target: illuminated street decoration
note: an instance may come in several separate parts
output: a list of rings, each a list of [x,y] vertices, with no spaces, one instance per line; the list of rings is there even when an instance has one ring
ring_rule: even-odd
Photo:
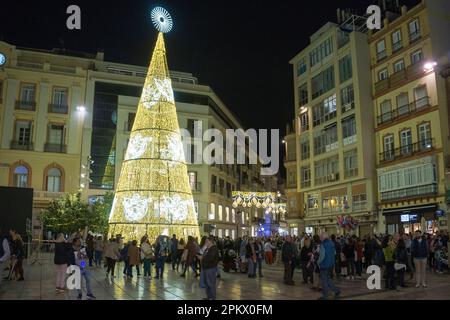
[[[168,11],[161,7],[155,7],[151,12],[151,18],[154,25],[157,30],[163,33],[167,33],[170,32],[173,26],[173,21]]]
[[[129,142],[124,160],[131,160],[138,159],[142,157],[146,151],[150,142],[152,141],[152,137],[144,137],[140,134],[136,134],[131,138]]]
[[[115,193],[115,197],[109,220],[110,229],[108,233],[116,235],[120,234],[127,240],[139,239],[146,233],[152,242],[161,234],[171,235],[176,234],[178,238],[185,238],[189,235],[196,237],[200,236],[196,210],[188,178],[187,169],[176,111],[168,68],[163,33],[171,29],[171,19],[159,22],[156,29],[160,30],[140,99],[136,116]],[[166,11],[157,9],[154,17],[162,16],[171,18]]]
[[[233,207],[236,208],[240,207],[247,208],[253,207],[260,208],[264,208],[268,212],[282,213],[286,213],[286,203],[278,203],[277,200],[279,197],[279,193],[267,192],[254,192],[232,191]]]

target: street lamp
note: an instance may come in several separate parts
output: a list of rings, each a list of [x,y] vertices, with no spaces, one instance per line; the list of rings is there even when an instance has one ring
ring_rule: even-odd
[[[429,61],[424,64],[424,71],[428,73],[429,72],[430,72],[434,71],[434,67],[437,66],[437,63],[433,61]]]
[[[81,114],[83,115],[86,111],[86,107],[82,105],[78,106],[77,105],[76,110]]]

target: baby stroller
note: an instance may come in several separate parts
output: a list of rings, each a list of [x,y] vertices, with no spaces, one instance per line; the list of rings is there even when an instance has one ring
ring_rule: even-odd
[[[226,249],[224,254],[223,263],[223,268],[224,272],[230,272],[228,271],[233,270],[236,272],[238,271],[236,258],[237,256],[236,252],[232,249]]]

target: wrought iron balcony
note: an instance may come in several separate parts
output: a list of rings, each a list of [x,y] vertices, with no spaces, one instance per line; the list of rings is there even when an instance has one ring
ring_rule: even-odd
[[[52,103],[48,105],[48,112],[51,113],[64,114],[68,114],[68,105],[54,104],[52,104]]]
[[[375,84],[375,95],[377,96],[382,94],[389,89],[397,87],[406,81],[416,79],[418,76],[423,75],[424,72],[422,63],[419,62],[414,64],[410,65],[405,69],[399,71],[399,72],[395,73],[388,78],[381,80]]]
[[[377,61],[379,62],[386,58],[387,56],[387,52],[386,50],[382,50],[384,51],[377,52]]]
[[[438,189],[436,182],[431,184],[425,185],[412,187],[396,190],[384,192],[381,192],[381,201],[388,201],[398,199],[410,198],[415,197],[422,196],[437,195]]]
[[[393,43],[392,47],[392,51],[395,52],[396,52],[403,48],[402,42],[401,41],[397,41],[399,42]]]
[[[402,117],[416,113],[421,110],[425,108],[430,106],[430,97],[425,97],[403,106],[401,106],[389,112],[387,112],[377,117],[377,121],[378,125],[384,124],[385,123],[392,122]]]
[[[46,143],[44,147],[44,152],[61,153],[67,153],[67,147],[66,145],[58,144]]]
[[[420,30],[416,30],[416,31],[409,34],[410,44],[411,44],[417,41],[421,38],[421,35]]]
[[[11,144],[11,149],[18,150],[24,150],[31,151],[35,148],[33,148],[33,143],[30,141],[12,141]]]
[[[34,101],[25,101],[19,100],[17,101],[16,102],[15,109],[18,110],[24,110],[31,111],[35,111],[36,107],[36,102]]]
[[[398,148],[390,150],[387,150],[379,154],[380,159],[380,163],[388,162],[404,158],[407,158],[419,153],[429,151],[435,148],[435,144],[434,139],[427,139],[411,144],[402,146]]]

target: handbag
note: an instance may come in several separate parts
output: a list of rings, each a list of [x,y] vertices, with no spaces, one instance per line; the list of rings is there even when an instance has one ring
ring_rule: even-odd
[[[406,269],[406,265],[405,264],[396,263],[394,264],[394,268],[397,272],[398,271],[402,269]]]

